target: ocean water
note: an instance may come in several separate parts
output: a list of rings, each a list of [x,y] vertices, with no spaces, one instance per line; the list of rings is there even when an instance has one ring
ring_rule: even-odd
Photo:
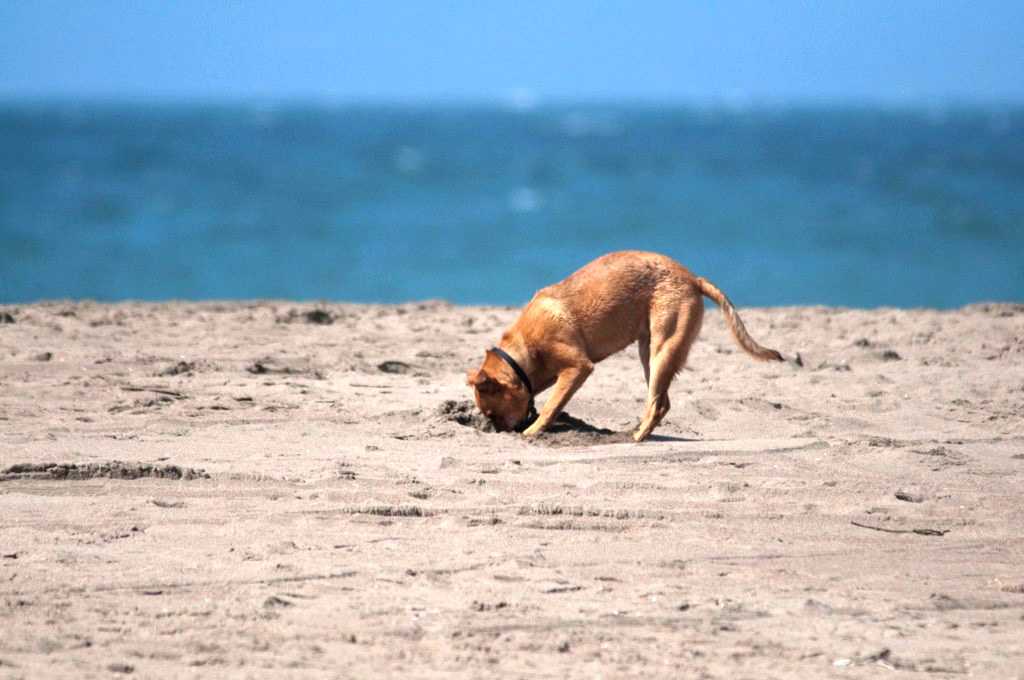
[[[1024,300],[1024,109],[725,108],[612,106],[559,106],[525,110],[463,106],[155,105],[0,103],[0,303],[54,298],[135,299],[286,298],[392,302],[440,297],[458,303],[522,304],[540,286],[559,280],[595,256],[617,249],[647,249],[667,253],[718,284],[738,305],[955,306],[983,300]]]

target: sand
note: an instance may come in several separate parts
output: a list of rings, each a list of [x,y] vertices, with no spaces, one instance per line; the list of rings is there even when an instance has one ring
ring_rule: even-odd
[[[672,386],[673,409],[651,442],[635,445],[626,439],[642,410],[644,386],[635,346],[601,364],[567,409],[577,420],[536,441],[478,430],[463,377],[516,314],[509,308],[458,307],[439,302],[386,306],[270,302],[115,304],[59,302],[0,308],[0,677],[598,677],[884,677],[893,670],[941,677],[1024,678],[1024,305],[985,304],[953,311],[786,308],[740,310],[754,338],[803,363],[758,364],[737,351],[717,310],[710,309],[688,367]]]

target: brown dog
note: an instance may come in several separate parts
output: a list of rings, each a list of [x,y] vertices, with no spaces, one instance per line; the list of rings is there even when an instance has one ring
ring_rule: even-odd
[[[750,337],[729,299],[708,280],[697,277],[669,257],[653,253],[626,251],[608,254],[589,263],[563,281],[538,291],[512,326],[502,336],[499,346],[487,351],[481,368],[468,372],[467,383],[474,388],[476,405],[501,430],[517,430],[531,414],[534,395],[554,385],[555,389],[535,421],[522,433],[529,437],[546,430],[591,373],[595,364],[638,340],[640,357],[648,387],[646,410],[633,439],[643,441],[670,411],[668,388],[676,373],[682,369],[702,324],[704,295],[718,303],[734,337],[742,349],[758,360],[783,360],[778,352],[761,346]]]

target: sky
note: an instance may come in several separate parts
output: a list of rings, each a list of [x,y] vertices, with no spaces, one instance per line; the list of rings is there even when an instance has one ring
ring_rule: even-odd
[[[781,0],[729,1],[479,0],[365,1],[261,0],[3,0],[0,4],[0,98],[273,99],[408,101],[510,100],[525,104],[554,100],[914,102],[1023,102],[1024,90],[1024,3],[1020,0]]]

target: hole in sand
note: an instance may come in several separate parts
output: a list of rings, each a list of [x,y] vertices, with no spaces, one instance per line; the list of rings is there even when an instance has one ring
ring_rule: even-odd
[[[578,446],[627,442],[633,441],[630,432],[618,432],[598,427],[563,412],[548,430],[531,441],[548,446]],[[437,414],[442,418],[484,432],[492,433],[496,432],[493,424],[477,410],[474,403],[468,400],[457,401],[448,399],[438,407]],[[508,436],[520,436],[515,433],[507,432]]]

